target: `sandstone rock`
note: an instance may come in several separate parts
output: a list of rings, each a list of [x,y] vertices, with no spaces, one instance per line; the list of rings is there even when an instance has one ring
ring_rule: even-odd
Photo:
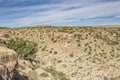
[[[32,70],[29,74],[29,78],[33,80],[40,80],[40,78],[37,72],[33,70],[33,72]]]
[[[11,80],[13,73],[12,71],[14,70],[16,64],[17,58],[17,53],[13,50],[3,47],[0,47],[0,74],[1,78],[5,79],[4,80],[8,79],[6,80]]]

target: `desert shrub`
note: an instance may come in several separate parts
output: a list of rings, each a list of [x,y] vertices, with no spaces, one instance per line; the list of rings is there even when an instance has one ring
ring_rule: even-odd
[[[17,52],[19,57],[22,58],[30,60],[34,59],[36,51],[37,52],[38,51],[37,44],[31,41],[24,40],[21,38],[14,38],[16,39],[11,39],[7,42],[6,47],[7,47],[16,51]]]
[[[71,34],[75,32],[72,27],[68,26],[64,26],[60,28],[59,27],[58,32],[68,33]]]
[[[76,40],[76,42],[80,42],[80,40]]]
[[[7,34],[4,34],[5,39],[6,38],[10,38],[10,35],[6,33]]]
[[[48,52],[51,53],[52,53],[52,51]]]
[[[68,55],[72,58],[74,55],[72,54]]]
[[[78,43],[77,46],[80,47],[81,45],[82,44]]]
[[[88,54],[89,55],[93,54],[89,51]]]
[[[89,44],[90,43],[86,43],[85,46],[88,46]]]
[[[58,41],[54,38],[53,38],[50,40],[54,43],[56,43]]]
[[[44,72],[45,73],[41,73],[40,76],[45,77],[49,77],[49,75],[48,74]]]
[[[45,71],[49,73],[55,77],[55,80],[69,80],[71,79],[65,77],[67,76],[62,72],[60,72],[56,70],[52,67],[48,68],[49,67],[45,68]]]
[[[54,52],[55,56],[58,52],[56,51]]]
[[[76,59],[75,62],[77,61],[82,62],[82,58],[80,57]]]
[[[47,45],[45,45],[42,49],[43,52],[47,47]]]
[[[114,77],[110,77],[104,76],[103,79],[106,80],[116,80]]]
[[[34,64],[32,70],[38,69],[40,67],[39,64],[35,64],[35,66]]]
[[[61,63],[62,61],[63,60],[58,60],[57,63]]]
[[[87,51],[87,48],[85,48],[84,51]]]

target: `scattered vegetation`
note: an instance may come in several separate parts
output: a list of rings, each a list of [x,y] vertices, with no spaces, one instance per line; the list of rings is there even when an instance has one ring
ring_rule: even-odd
[[[115,73],[117,73],[116,68],[120,67],[119,66],[118,64],[120,61],[119,56],[120,58],[120,45],[119,47],[120,41],[120,30],[119,28],[113,29],[109,28],[93,27],[71,27],[67,26],[61,27],[39,27],[38,25],[38,27],[22,29],[20,28],[15,30],[13,29],[10,30],[2,36],[6,39],[12,38],[16,39],[12,39],[7,42],[7,47],[13,49],[18,53],[20,58],[28,59],[32,60],[33,58],[34,60],[35,54],[33,54],[37,52],[37,42],[39,47],[40,53],[36,59],[40,59],[40,63],[39,65],[35,64],[31,64],[33,65],[32,70],[40,69],[44,69],[45,72],[41,73],[39,76],[43,78],[54,80],[71,80],[67,77],[78,80],[83,79],[89,79],[92,73],[94,77],[90,79],[97,79],[98,76],[100,78],[98,79],[109,80],[119,80],[120,76],[116,78],[114,74]],[[114,67],[114,73],[112,73],[108,73],[113,69]],[[16,36],[18,37],[22,37],[25,39],[19,38],[15,38]],[[63,72],[57,70],[62,70],[61,69],[65,71]],[[47,67],[49,66],[55,66],[53,67]],[[3,40],[1,38],[2,42],[3,44]],[[107,69],[106,73],[104,70],[106,70]],[[98,72],[99,73],[95,73],[93,72]],[[57,69],[54,68],[57,67]],[[31,41],[26,41],[29,40]],[[35,42],[30,42],[33,41]],[[103,74],[98,74],[101,73]]]

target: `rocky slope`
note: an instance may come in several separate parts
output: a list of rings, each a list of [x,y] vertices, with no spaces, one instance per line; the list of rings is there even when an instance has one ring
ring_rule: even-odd
[[[3,46],[5,44],[4,40],[5,40],[17,37],[22,38],[26,40],[32,41],[38,44],[39,51],[35,54],[37,55],[35,59],[36,60],[39,62],[32,62],[25,60],[20,60],[18,61],[19,65],[19,68],[17,69],[21,75],[26,75],[29,79],[34,80],[120,80],[120,31],[120,27],[109,26],[107,27],[58,27],[60,28],[54,27],[42,27],[36,26],[38,27],[30,28],[26,28],[6,29],[0,29],[1,38],[1,42]]]

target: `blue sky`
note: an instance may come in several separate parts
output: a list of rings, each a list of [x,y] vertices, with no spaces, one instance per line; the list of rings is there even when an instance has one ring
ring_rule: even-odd
[[[77,25],[81,26],[90,25],[120,25],[120,0],[0,0],[0,26],[11,27],[31,26],[42,24],[55,25],[61,26],[62,25],[73,25],[71,26]]]

